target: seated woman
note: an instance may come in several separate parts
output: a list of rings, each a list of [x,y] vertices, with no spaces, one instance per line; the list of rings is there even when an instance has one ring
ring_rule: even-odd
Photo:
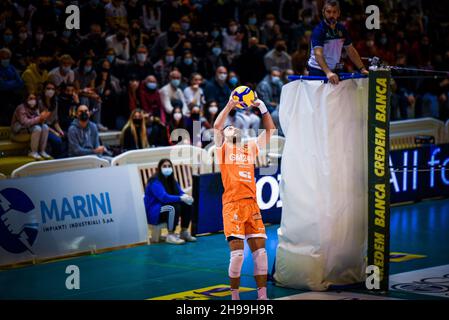
[[[141,109],[134,109],[131,113],[128,121],[125,125],[121,132],[120,140],[120,144],[123,151],[133,150],[147,148],[149,147],[147,135],[147,131],[145,122],[142,111]]]
[[[172,244],[183,244],[185,241],[192,242],[196,241],[196,238],[192,236],[188,230],[190,222],[191,207],[190,206],[193,202],[193,198],[183,192],[174,177],[172,162],[168,159],[163,159],[159,161],[157,171],[150,179],[145,190],[144,200],[147,216],[148,224],[153,225],[157,225],[163,223],[167,223],[168,235],[165,242]],[[181,218],[181,233],[179,237],[174,233],[180,216]]]
[[[48,127],[45,123],[51,114],[49,111],[43,111],[39,113],[38,109],[37,98],[32,92],[27,97],[25,102],[17,107],[13,115],[11,126],[11,138],[13,141],[22,142],[30,140],[30,146],[31,152],[27,155],[35,160],[51,159],[52,157],[45,152],[47,144],[48,135],[49,131]]]
[[[50,147],[50,153],[53,157],[57,159],[65,157],[67,152],[67,145],[66,132],[63,131],[59,123],[58,114],[58,99],[56,93],[56,87],[54,83],[50,82],[44,82],[44,91],[42,92],[38,102],[39,111],[47,111],[51,112],[50,117],[45,121],[49,129],[48,139],[48,143]]]

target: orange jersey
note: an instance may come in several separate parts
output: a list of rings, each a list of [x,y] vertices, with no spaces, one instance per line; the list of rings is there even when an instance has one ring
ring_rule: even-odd
[[[222,199],[223,205],[227,203],[246,198],[256,199],[256,186],[254,174],[255,161],[259,151],[256,142],[250,141],[249,143],[244,145],[240,144],[233,145],[235,144],[225,142],[221,147],[217,148],[217,156],[219,160],[224,191]]]

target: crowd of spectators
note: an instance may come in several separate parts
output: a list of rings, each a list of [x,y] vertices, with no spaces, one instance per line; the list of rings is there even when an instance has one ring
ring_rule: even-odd
[[[311,32],[321,18],[321,0],[166,0],[101,0],[58,1],[52,0],[5,0],[0,2],[0,126],[11,126],[13,137],[25,133],[31,136],[31,157],[47,159],[48,153],[55,158],[84,154],[104,154],[108,150],[101,148],[97,131],[122,130],[122,149],[114,152],[150,147],[165,146],[182,142],[204,147],[212,140],[211,130],[216,115],[225,105],[233,88],[239,85],[251,86],[266,104],[279,128],[278,109],[281,89],[291,74],[306,74]],[[379,57],[390,65],[431,70],[449,70],[449,28],[447,3],[435,2],[395,0],[379,1],[341,0],[341,21],[348,29],[354,45],[362,57]],[[430,116],[444,120],[449,119],[449,77],[416,77],[416,72],[394,71],[391,120]],[[227,122],[242,129],[249,135],[260,127],[260,116],[256,109],[232,112]],[[365,7],[375,3],[380,6],[381,30],[368,30],[365,26]],[[69,2],[80,7],[80,30],[68,30],[65,26],[67,15],[65,9]],[[191,134],[187,137],[172,135],[174,129],[185,129]],[[81,141],[76,146],[70,137],[81,138],[92,135],[92,142]],[[344,68],[348,71],[355,70],[343,54]],[[200,132],[194,138],[194,121],[200,121]]]

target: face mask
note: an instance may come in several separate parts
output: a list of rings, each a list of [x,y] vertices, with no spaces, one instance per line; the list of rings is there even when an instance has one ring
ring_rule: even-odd
[[[84,72],[87,73],[91,72],[92,70],[92,66],[85,66],[84,68]]]
[[[186,31],[190,29],[190,24],[188,23],[181,23],[181,26],[184,31]]]
[[[87,112],[82,112],[79,117],[79,120],[82,121],[87,121],[89,118],[89,116]]]
[[[221,73],[218,75],[218,79],[221,81],[225,81],[227,78],[227,74],[225,73]]]
[[[170,176],[173,172],[173,169],[170,167],[166,168],[161,168],[161,173],[166,177]]]
[[[229,81],[232,86],[235,86],[238,82],[238,78],[234,76],[229,80]]]
[[[219,56],[220,55],[222,51],[221,48],[217,47],[213,47],[215,48],[212,48],[212,51],[215,56]]]
[[[54,96],[55,92],[55,90],[53,89],[47,89],[45,92],[45,96],[49,98],[52,98]]]
[[[219,35],[219,31],[215,30],[211,32],[211,36],[214,38],[217,38]]]
[[[174,113],[173,116],[174,120],[177,121],[181,120],[182,116],[182,114],[180,113]]]
[[[178,79],[172,79],[171,81],[172,87],[173,85],[176,89],[180,84],[180,80]]]
[[[387,38],[385,37],[383,37],[380,39],[380,43],[383,45],[385,45],[387,42]]]
[[[30,100],[27,102],[30,107],[32,108],[36,106],[37,101],[33,99],[34,100]]]
[[[229,29],[231,32],[231,33],[235,33],[237,31],[238,27],[234,25],[232,26],[230,26]]]
[[[70,67],[62,67],[63,72],[65,73],[69,73],[71,69]]]
[[[38,42],[42,41],[44,37],[44,34],[39,33],[38,35],[37,33],[35,37]]]
[[[147,84],[146,82],[146,87],[150,90],[155,90],[157,88],[157,84],[156,83],[148,82]]]
[[[326,17],[325,19],[326,21],[329,25],[333,25],[337,23],[337,20],[333,18],[327,19]]]
[[[251,25],[255,25],[257,22],[257,18],[249,18],[248,22],[250,26]]]
[[[13,38],[13,35],[4,35],[4,40],[7,44],[8,43],[12,42]]]
[[[280,78],[276,76],[272,76],[271,80],[273,84],[277,84],[280,80]]]
[[[6,68],[10,65],[10,59],[2,59],[1,61],[1,65]]]
[[[137,56],[137,60],[140,62],[145,62],[147,58],[147,54],[143,53],[138,53]]]
[[[142,120],[140,119],[133,119],[133,124],[136,126],[140,126],[142,122]]]
[[[266,23],[269,28],[272,28],[274,25],[274,20],[268,20],[267,23]]]
[[[23,41],[27,39],[28,35],[26,32],[21,32],[23,33],[19,33],[19,38]]]
[[[185,57],[184,62],[186,65],[191,65],[193,62],[194,61],[190,58],[186,58]]]
[[[210,106],[212,107],[209,107],[209,113],[212,114],[216,114],[218,111],[218,107],[214,106]]]
[[[166,63],[172,63],[174,60],[174,56],[167,56],[165,57]]]
[[[113,63],[113,62],[115,58],[115,56],[113,55],[109,55],[105,58],[110,62],[108,63]]]

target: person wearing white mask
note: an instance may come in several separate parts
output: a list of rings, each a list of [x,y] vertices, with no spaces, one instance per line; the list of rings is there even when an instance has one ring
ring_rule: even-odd
[[[56,92],[56,87],[54,83],[50,82],[46,82],[44,85],[44,89],[40,96],[38,100],[38,107],[40,112],[48,111],[50,114],[45,123],[48,127],[49,131],[48,138],[48,144],[50,148],[50,154],[55,158],[63,158],[65,155],[67,150],[66,141],[66,132],[64,132],[59,123],[58,114],[58,100]]]
[[[24,103],[17,107],[14,113],[11,124],[11,138],[13,141],[22,142],[30,140],[30,147],[31,152],[27,155],[35,160],[51,159],[51,156],[46,153],[46,149],[49,129],[45,123],[50,115],[50,111],[43,111],[39,113],[37,102],[37,98],[35,94],[31,93],[27,97]]]
[[[241,53],[242,45],[242,41],[244,34],[239,31],[239,26],[236,22],[232,20],[229,24],[228,28],[222,32],[223,38],[223,47],[224,51],[228,54],[230,61]]]
[[[175,54],[173,49],[169,48],[165,50],[165,55],[162,56],[153,66],[155,75],[159,81],[159,84],[164,84],[168,82],[170,72],[174,69],[175,63]]]
[[[169,76],[169,81],[166,85],[162,87],[160,91],[163,104],[164,104],[165,110],[167,114],[172,114],[174,108],[174,104],[182,106],[182,113],[186,116],[190,114],[189,109],[183,92],[180,87],[181,83],[182,76],[180,72],[174,69]]]
[[[175,178],[172,162],[168,159],[161,159],[158,164],[157,172],[150,178],[145,189],[144,201],[147,217],[148,224],[153,226],[163,223],[167,223],[168,234],[164,242],[171,244],[183,244],[186,242],[195,242],[196,238],[192,236],[189,231],[189,227],[191,219],[191,205],[195,202],[193,198],[182,190]],[[180,235],[174,233],[179,221],[181,217],[181,231]],[[157,242],[159,235],[151,234],[152,241]]]
[[[190,78],[190,86],[185,88],[184,91],[184,95],[188,104],[188,106],[190,110],[194,107],[199,107],[202,112],[203,108],[203,107],[205,103],[205,99],[203,89],[200,87],[202,83],[203,79],[200,73],[192,73],[191,77]]]
[[[147,46],[140,44],[137,49],[136,54],[132,62],[128,64],[125,68],[125,75],[131,75],[136,76],[140,80],[144,80],[149,74],[154,74],[154,70],[153,65],[149,59]]]

